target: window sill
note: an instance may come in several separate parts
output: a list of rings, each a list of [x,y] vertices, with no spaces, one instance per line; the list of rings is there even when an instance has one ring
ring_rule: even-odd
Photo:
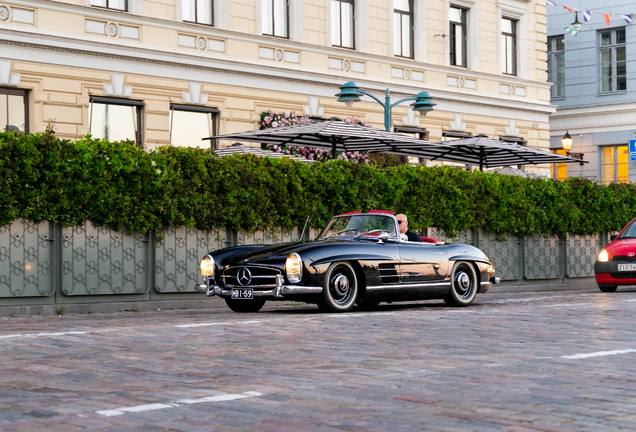
[[[626,94],[627,92],[627,90],[622,90],[620,91],[602,92],[597,93],[596,96],[606,96],[619,95]]]
[[[551,101],[560,100],[564,100],[567,98],[564,96],[554,96],[556,97],[551,97]]]

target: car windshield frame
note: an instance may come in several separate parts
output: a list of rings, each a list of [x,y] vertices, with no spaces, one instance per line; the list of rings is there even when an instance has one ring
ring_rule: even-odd
[[[340,215],[332,217],[318,238],[321,239],[325,239],[331,237],[357,237],[364,233],[377,228],[375,227],[380,225],[380,221],[374,221],[377,225],[371,224],[364,228],[363,232],[358,231],[364,222],[365,221],[357,221],[352,226],[351,221],[355,219],[378,218],[384,218],[390,220],[392,228],[391,230],[386,230],[389,234],[389,239],[398,239],[399,231],[397,221],[394,215],[383,213],[359,213],[361,214]],[[356,230],[347,231],[340,234],[336,234],[346,228],[354,228],[355,226]],[[346,223],[341,222],[342,219],[347,219]],[[359,238],[368,238],[370,237],[362,236]],[[337,223],[336,229],[332,228]],[[386,227],[386,223],[383,225]]]
[[[636,219],[634,219],[626,226],[616,239],[632,239],[636,238]]]

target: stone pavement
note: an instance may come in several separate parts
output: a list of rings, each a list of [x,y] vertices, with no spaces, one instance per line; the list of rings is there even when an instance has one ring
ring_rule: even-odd
[[[473,307],[453,309],[438,301],[383,305],[376,311],[325,315],[312,306],[289,306],[270,304],[258,314],[235,314],[225,309],[156,311],[0,318],[0,431],[272,431],[605,431],[636,430],[636,332],[632,325],[636,308],[636,289],[622,289],[614,294],[588,290],[530,293],[491,293],[479,295]]]

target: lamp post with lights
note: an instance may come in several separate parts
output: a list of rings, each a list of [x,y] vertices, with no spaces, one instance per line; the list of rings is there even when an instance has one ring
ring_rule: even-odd
[[[407,101],[415,101],[410,105],[414,111],[419,112],[423,118],[429,110],[431,112],[436,104],[432,102],[430,95],[426,92],[421,92],[414,96],[405,98],[391,104],[390,91],[387,87],[385,94],[385,101],[383,102],[371,94],[362,90],[352,81],[346,83],[339,87],[340,92],[336,94],[339,102],[344,102],[349,109],[355,102],[360,101],[360,96],[365,95],[370,97],[384,107],[384,124],[386,131],[390,131],[392,120],[392,116],[391,112],[392,108],[401,103]]]

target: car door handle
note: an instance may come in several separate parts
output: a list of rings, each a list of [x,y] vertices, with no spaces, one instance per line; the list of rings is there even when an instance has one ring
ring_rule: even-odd
[[[440,264],[435,264],[434,263],[433,268],[437,270],[438,269],[441,267]]]

